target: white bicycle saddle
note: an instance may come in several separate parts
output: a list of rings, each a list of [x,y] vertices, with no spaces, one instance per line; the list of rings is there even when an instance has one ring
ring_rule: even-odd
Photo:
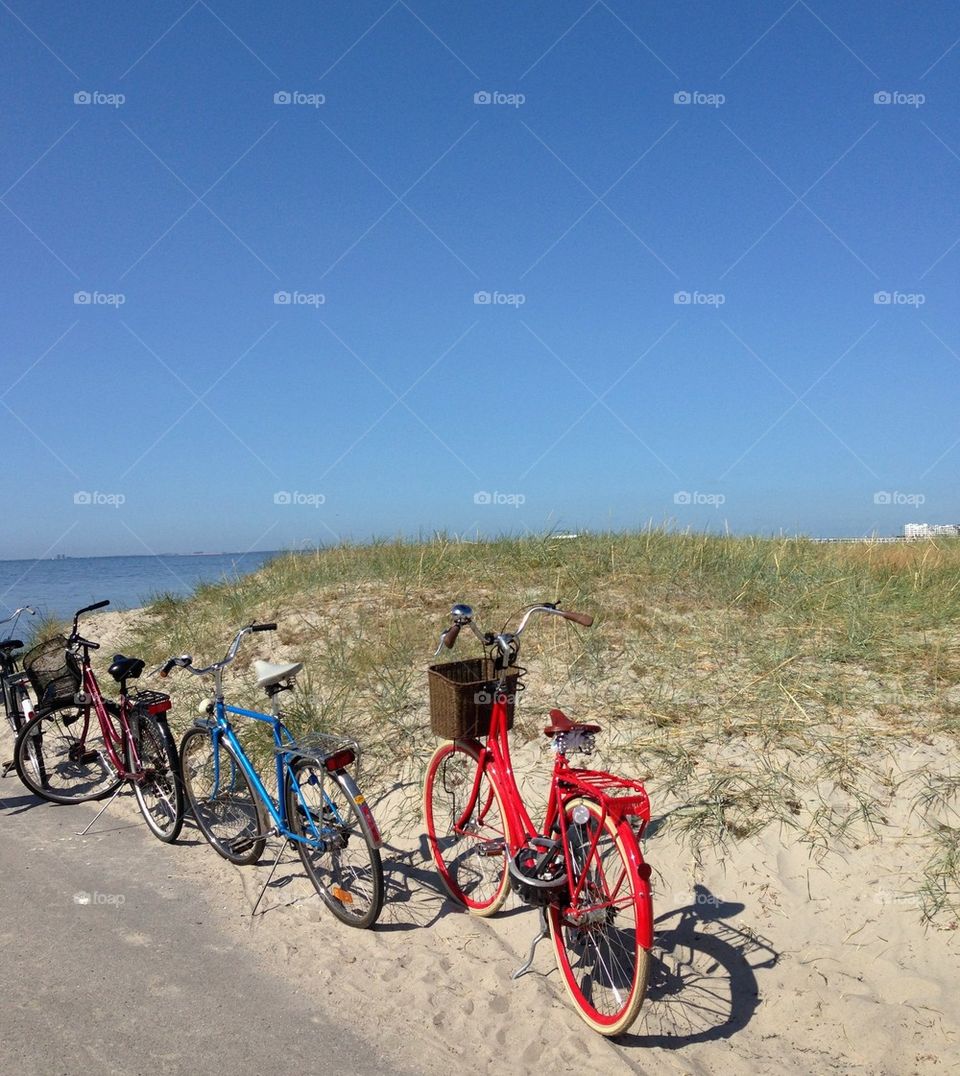
[[[273,663],[261,660],[255,660],[254,665],[257,686],[265,688],[279,683],[288,678],[294,676],[302,670],[303,664],[299,662],[286,664]]]

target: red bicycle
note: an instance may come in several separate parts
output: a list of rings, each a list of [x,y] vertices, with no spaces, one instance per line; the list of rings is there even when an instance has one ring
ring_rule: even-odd
[[[645,998],[650,961],[653,920],[649,865],[644,862],[638,842],[650,818],[649,800],[642,783],[569,764],[568,754],[592,752],[599,725],[573,722],[556,709],[543,733],[551,740],[555,759],[542,826],[532,823],[515,778],[509,748],[519,677],[520,638],[533,613],[556,615],[589,628],[593,617],[542,603],[526,608],[515,632],[483,633],[475,626],[470,606],[454,605],[451,625],[442,633],[437,651],[452,647],[462,627],[469,627],[485,647],[485,658],[434,665],[429,670],[432,731],[452,741],[439,746],[428,765],[424,790],[425,821],[430,849],[447,891],[474,915],[494,915],[512,888],[523,901],[540,909],[541,929],[515,978],[530,969],[536,944],[550,932],[563,982],[584,1021],[606,1037],[621,1033],[633,1023]]]
[[[24,658],[23,665],[38,698],[37,714],[19,732],[14,759],[18,774],[30,792],[57,804],[71,804],[100,799],[118,791],[124,782],[130,782],[145,822],[157,838],[169,843],[178,837],[184,819],[184,796],[180,779],[178,754],[164,714],[172,706],[168,695],[153,691],[128,692],[127,681],[139,678],[146,664],[141,659],[115,655],[108,671],[120,687],[118,704],[104,698],[91,666],[90,652],[101,644],[81,637],[77,628],[81,614],[110,605],[103,600],[76,612],[70,636],[57,636],[37,646]]]

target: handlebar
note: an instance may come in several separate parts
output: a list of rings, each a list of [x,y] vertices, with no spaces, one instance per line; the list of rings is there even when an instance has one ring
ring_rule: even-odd
[[[18,619],[21,614],[26,613],[30,615],[37,615],[37,612],[32,606],[18,607],[11,615],[1,620],[0,619],[0,624],[4,624]]]
[[[159,668],[158,673],[161,678],[166,678],[173,668],[182,668],[197,676],[201,676],[219,672],[235,659],[242,638],[249,633],[274,631],[278,628],[276,622],[258,624],[254,623],[241,628],[237,633],[224,657],[220,661],[203,668],[193,668],[193,656],[186,654],[170,658]]]
[[[484,646],[497,646],[506,657],[519,648],[519,638],[527,626],[530,618],[534,613],[545,613],[559,616],[587,628],[593,625],[593,617],[588,614],[560,609],[557,603],[548,603],[544,602],[526,607],[515,632],[482,633],[473,620],[473,611],[470,606],[463,604],[454,605],[451,610],[452,624],[441,634],[435,657],[445,648],[452,649],[462,627],[468,626]]]
[[[69,638],[70,644],[79,645],[93,649],[99,649],[100,644],[83,638],[79,635],[78,628],[79,618],[85,613],[110,606],[110,600],[101,600],[76,611],[73,620],[72,629]]]
[[[110,600],[101,600],[79,610],[75,614],[75,620],[79,618],[79,616],[85,613],[109,606],[110,604]]]

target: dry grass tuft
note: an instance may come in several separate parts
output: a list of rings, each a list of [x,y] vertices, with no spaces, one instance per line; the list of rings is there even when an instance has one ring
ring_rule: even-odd
[[[469,601],[482,624],[498,626],[526,603],[551,599],[596,615],[595,629],[585,632],[554,620],[534,625],[523,649],[528,676],[516,735],[529,740],[549,707],[557,704],[605,726],[602,761],[647,779],[664,824],[685,835],[697,854],[713,843],[747,839],[776,824],[787,839],[805,841],[819,855],[887,837],[887,815],[896,795],[913,795],[910,836],[927,845],[930,859],[919,892],[929,919],[955,914],[960,903],[956,753],[960,724],[960,542],[946,540],[905,545],[821,545],[802,540],[716,537],[650,529],[641,533],[584,535],[574,541],[535,537],[464,544],[441,537],[426,543],[381,542],[286,555],[243,580],[201,588],[190,598],[159,597],[130,645],[152,662],[187,650],[206,663],[222,654],[236,628],[255,619],[279,621],[278,636],[249,639],[228,681],[236,702],[258,704],[248,671],[252,657],[297,658],[307,665],[291,708],[292,725],[348,732],[362,740],[367,753],[366,782],[382,789],[406,780],[415,801],[417,779],[434,742],[429,732],[424,672],[452,601]],[[178,713],[188,716],[203,691],[196,680],[177,683]],[[907,777],[901,760],[923,753],[922,777]]]

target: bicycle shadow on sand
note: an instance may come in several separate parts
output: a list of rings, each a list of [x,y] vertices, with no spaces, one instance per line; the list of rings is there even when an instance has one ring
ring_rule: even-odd
[[[391,830],[406,831],[410,826],[409,795],[401,801],[401,810],[390,810],[387,801],[419,787],[409,783],[395,783],[379,794],[367,798],[385,836],[380,849],[384,879],[384,900],[381,915],[373,928],[375,932],[391,933],[428,929],[449,915],[467,914],[460,906],[450,899],[439,878],[424,833],[415,847],[395,843],[388,837]],[[264,894],[256,913],[258,917],[319,899],[304,870],[298,853],[284,844],[282,848],[275,840],[270,842],[258,866],[243,868],[252,881],[244,887],[248,892],[248,915],[261,889]]]
[[[702,885],[696,884],[692,902],[656,917],[653,959],[647,997],[636,1031],[618,1037],[620,1045],[672,1049],[728,1038],[747,1025],[760,1003],[756,971],[774,967],[780,955],[766,940],[748,928],[737,926],[728,921],[746,910],[743,904],[721,900]]]
[[[396,933],[429,929],[448,916],[467,915],[467,911],[450,897],[440,879],[419,819],[419,782],[397,782],[377,794],[367,796],[370,807],[380,826],[384,839],[380,849],[384,876],[384,900],[381,914],[373,929],[376,933]],[[272,852],[268,849],[255,871],[265,892],[257,916],[303,903],[311,897],[309,882],[306,889],[300,884],[307,879],[296,851],[284,849],[274,869]],[[523,913],[527,908],[520,906],[500,909],[498,920]],[[278,899],[265,899],[274,893],[286,889],[286,894]]]

